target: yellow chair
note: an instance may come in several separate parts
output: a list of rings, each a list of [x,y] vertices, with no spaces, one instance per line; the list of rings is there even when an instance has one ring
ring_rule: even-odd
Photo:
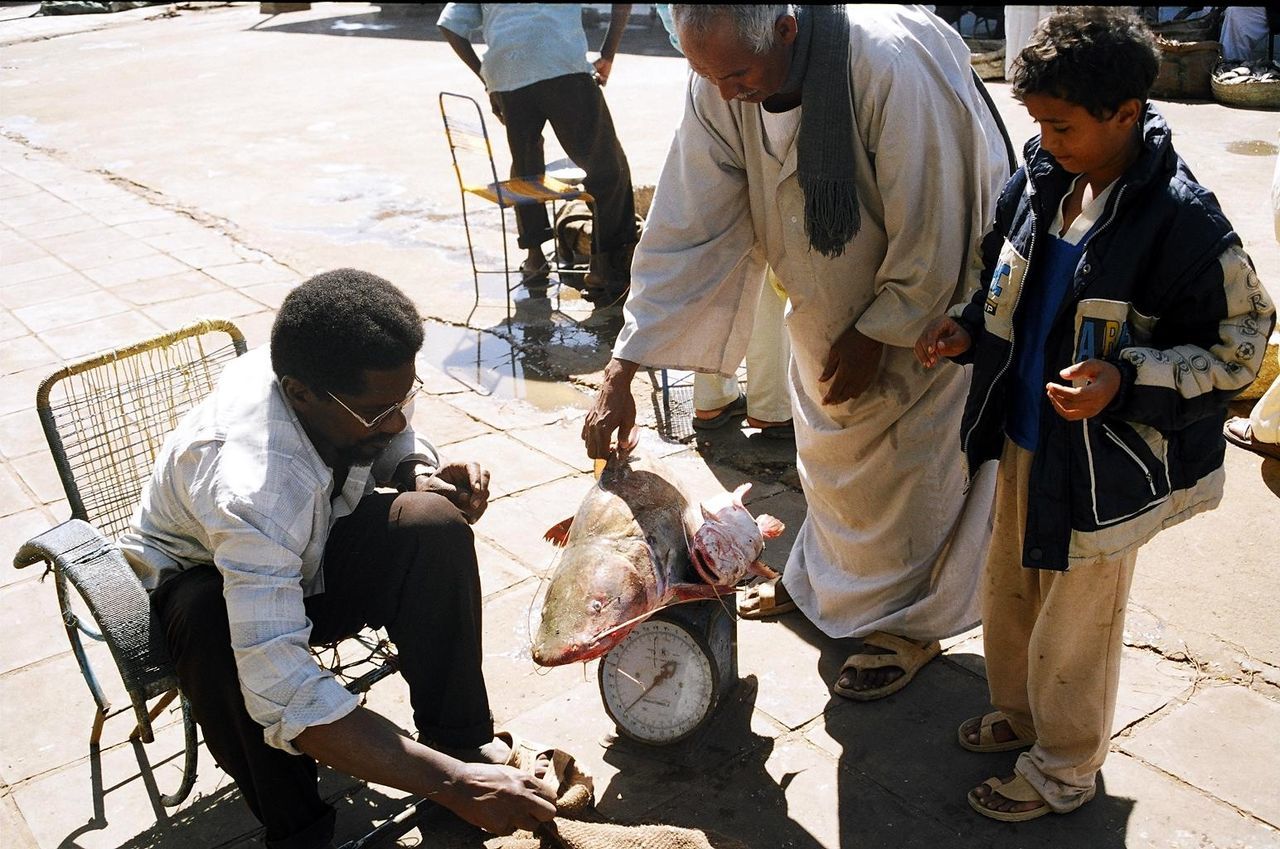
[[[499,180],[483,113],[478,102],[469,96],[441,91],[438,100],[462,201],[463,220],[472,268],[475,291],[473,313],[480,300],[480,274],[504,274],[508,325],[511,319],[511,292],[520,286],[520,282],[512,283],[507,231],[507,210],[513,207],[534,204],[550,204],[552,222],[560,204],[579,199],[594,207],[594,200],[590,194],[570,184],[544,174]],[[502,233],[503,265],[501,269],[478,268],[468,215],[468,195],[480,198],[498,206]],[[563,283],[564,270],[554,250],[550,261],[559,283]]]

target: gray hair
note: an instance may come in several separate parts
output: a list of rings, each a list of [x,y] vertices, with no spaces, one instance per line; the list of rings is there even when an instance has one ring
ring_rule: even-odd
[[[672,23],[678,32],[707,33],[723,20],[727,20],[740,41],[756,54],[766,53],[774,47],[776,39],[775,24],[779,17],[793,13],[791,4],[747,4],[725,5],[671,4]]]

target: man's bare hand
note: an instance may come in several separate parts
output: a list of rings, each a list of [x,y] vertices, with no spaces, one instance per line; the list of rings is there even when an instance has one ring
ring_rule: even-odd
[[[943,316],[931,322],[921,334],[916,343],[914,350],[917,359],[925,368],[931,368],[938,363],[940,357],[952,357],[963,353],[969,349],[972,343],[970,335],[961,325],[949,316]]]
[[[499,123],[505,125],[505,119],[500,98],[496,92],[489,92],[489,98],[492,112]]]
[[[1091,359],[1073,365],[1059,372],[1061,378],[1073,381],[1073,387],[1052,383],[1047,384],[1046,393],[1058,414],[1066,420],[1073,421],[1091,418],[1104,410],[1114,398],[1120,388],[1121,376],[1119,369],[1111,363],[1098,359]]]
[[[549,784],[512,767],[478,763],[464,765],[446,790],[433,798],[466,821],[493,834],[506,835],[519,829],[532,830],[555,817],[554,791]]]
[[[582,430],[582,437],[586,445],[588,456],[594,459],[607,459],[613,447],[612,438],[615,431],[618,435],[617,453],[625,457],[638,443],[639,432],[636,426],[636,407],[630,384],[638,368],[638,364],[613,358],[606,368],[603,383],[585,420]]]
[[[595,70],[595,79],[601,87],[606,85],[610,75],[613,63],[613,60],[600,57],[593,62],[593,66]]]
[[[419,477],[416,483],[416,490],[422,492],[433,492],[444,496],[460,510],[471,525],[478,521],[488,508],[490,473],[475,462],[454,462],[444,466],[429,477]]]
[[[838,404],[860,396],[873,384],[879,369],[883,344],[864,335],[852,325],[833,342],[822,373],[819,379],[821,383],[831,381],[822,400],[823,405]]]

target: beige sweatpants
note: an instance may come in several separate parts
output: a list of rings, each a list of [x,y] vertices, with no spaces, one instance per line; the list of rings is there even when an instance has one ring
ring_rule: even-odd
[[[778,290],[777,279],[769,269],[760,298],[745,358],[748,384],[747,399],[748,415],[757,420],[768,422],[783,422],[792,419],[788,370],[791,350],[785,323],[786,298]],[[694,378],[693,405],[697,410],[713,410],[727,406],[737,399],[739,392],[737,379],[697,373]]]
[[[992,705],[1007,716],[1019,736],[1034,736],[1038,741],[1018,758],[1015,770],[1031,783],[1055,812],[1066,813],[1088,800],[1108,750],[1117,693],[1125,611],[1137,553],[1074,567],[1067,573],[1022,567],[1022,552],[1032,454],[1008,439],[998,469],[994,526],[984,577],[983,623],[986,664]]]

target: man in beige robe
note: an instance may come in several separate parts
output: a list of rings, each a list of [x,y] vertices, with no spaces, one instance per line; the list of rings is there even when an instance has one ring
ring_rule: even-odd
[[[978,621],[977,584],[988,536],[992,484],[982,477],[968,495],[958,431],[969,375],[960,369],[926,371],[916,363],[911,346],[926,323],[977,285],[978,245],[1008,172],[1008,155],[991,108],[974,84],[967,49],[953,30],[919,7],[849,6],[848,68],[853,117],[847,152],[854,165],[860,229],[833,259],[813,249],[806,235],[805,199],[797,178],[797,135],[808,97],[784,92],[799,26],[787,6],[767,7],[771,29],[751,34],[748,7],[714,7],[701,13],[678,6],[672,8],[682,44],[693,69],[685,113],[661,175],[647,227],[634,259],[626,320],[583,434],[590,457],[607,456],[615,429],[623,452],[634,443],[635,409],[629,383],[640,365],[732,374],[743,357],[767,262],[790,296],[786,320],[793,351],[789,374],[800,477],[809,508],[779,587],[770,588],[781,604],[789,598],[830,637],[862,636],[867,646],[847,661],[834,690],[861,701],[895,692],[938,650],[936,641],[972,626]]]

